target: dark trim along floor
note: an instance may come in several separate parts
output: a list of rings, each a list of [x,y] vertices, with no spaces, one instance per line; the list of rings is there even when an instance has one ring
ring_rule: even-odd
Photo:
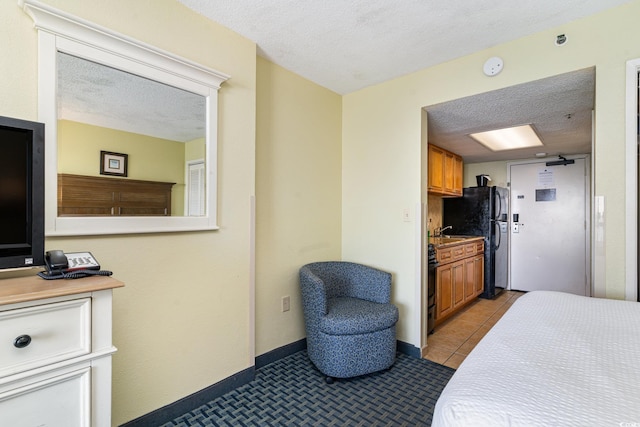
[[[248,368],[204,389],[126,423],[120,427],[147,427],[151,425],[159,425],[217,398],[255,379],[255,370],[302,350],[306,349],[306,338],[255,357],[255,366]],[[415,358],[421,358],[420,349],[410,344],[397,340],[397,350],[402,353]]]

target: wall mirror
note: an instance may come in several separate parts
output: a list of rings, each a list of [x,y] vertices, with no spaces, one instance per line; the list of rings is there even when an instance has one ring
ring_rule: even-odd
[[[58,199],[57,216],[123,216],[146,215],[205,216],[206,197],[201,172],[206,171],[205,150],[206,102],[203,96],[58,51],[57,56],[57,95]],[[116,193],[119,184],[125,184],[127,193],[121,200],[103,200],[100,196]]]
[[[45,231],[47,235],[83,235],[205,230],[217,229],[216,203],[217,199],[217,97],[220,86],[228,76],[30,0],[23,0],[23,8],[33,19],[38,30],[39,104],[39,120],[46,124],[46,172]],[[158,208],[159,199],[167,203]]]

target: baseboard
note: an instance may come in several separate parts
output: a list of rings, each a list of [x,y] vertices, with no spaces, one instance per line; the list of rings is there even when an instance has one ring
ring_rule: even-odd
[[[200,391],[194,393],[188,396],[133,420],[121,425],[120,427],[145,427],[153,425],[160,425],[168,422],[224,394],[250,382],[255,378],[255,367],[250,367]]]
[[[255,365],[256,369],[258,369],[285,357],[295,353],[302,350],[306,349],[307,345],[306,342],[306,338],[301,339],[301,340],[288,344],[256,357],[255,361]]]
[[[300,340],[278,348],[255,358],[255,368],[258,369],[297,352],[306,349],[306,337]],[[397,351],[414,358],[422,358],[421,349],[403,341],[398,340],[396,345]]]
[[[302,350],[306,349],[306,337],[298,341],[280,347],[255,358],[255,366],[246,369],[219,382],[195,393],[124,424],[119,427],[144,427],[152,425],[160,425],[168,422],[224,394],[250,382],[255,378],[255,370]],[[420,349],[408,343],[397,340],[397,351],[414,358],[422,358]]]
[[[421,349],[411,344],[397,340],[397,351],[398,351],[408,356],[415,358],[422,358]]]

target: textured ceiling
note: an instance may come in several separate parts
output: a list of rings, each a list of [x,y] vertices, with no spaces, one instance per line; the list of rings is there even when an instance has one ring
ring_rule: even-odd
[[[570,22],[579,18],[625,3],[630,0],[546,0],[524,1],[500,0],[270,0],[178,0],[186,6],[256,42],[259,54],[275,63],[340,94],[345,94],[378,83]]]
[[[595,68],[590,68],[573,72],[426,107],[428,122],[428,141],[463,156],[465,163],[531,158],[542,151],[550,156],[577,154],[591,153],[592,124],[592,112],[595,101]],[[532,124],[543,143],[543,147],[493,152],[471,138],[467,134],[523,124]]]
[[[256,42],[260,55],[304,77],[340,94],[347,93],[574,20],[625,3],[630,0],[540,0],[515,4],[510,0],[475,1],[463,0],[315,0],[176,0]],[[590,151],[591,113],[593,106],[593,70],[544,80],[428,107],[430,140],[463,156],[467,162],[523,158],[532,155],[527,151],[493,153],[468,140],[467,132],[532,122],[545,142],[544,151],[554,155]],[[204,99],[193,102],[188,100],[193,94],[93,64],[80,65],[62,57],[60,65],[59,113],[62,118],[169,139],[183,141],[203,136]]]
[[[205,136],[205,119],[206,109],[204,97],[177,88],[109,67],[59,52],[57,57],[58,67],[58,81],[57,100],[58,118],[170,140],[184,142]]]

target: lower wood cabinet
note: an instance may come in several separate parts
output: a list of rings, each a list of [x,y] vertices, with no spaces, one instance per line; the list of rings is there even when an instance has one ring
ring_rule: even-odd
[[[484,250],[483,242],[473,242],[447,248],[438,256],[440,265],[436,268],[436,323],[445,319],[473,300],[484,291]]]
[[[451,313],[454,307],[453,298],[453,270],[453,264],[450,264],[438,267],[436,270],[436,319],[440,319]]]
[[[474,258],[474,269],[475,279],[473,283],[475,287],[475,296],[480,295],[484,290],[484,255],[479,255]]]

